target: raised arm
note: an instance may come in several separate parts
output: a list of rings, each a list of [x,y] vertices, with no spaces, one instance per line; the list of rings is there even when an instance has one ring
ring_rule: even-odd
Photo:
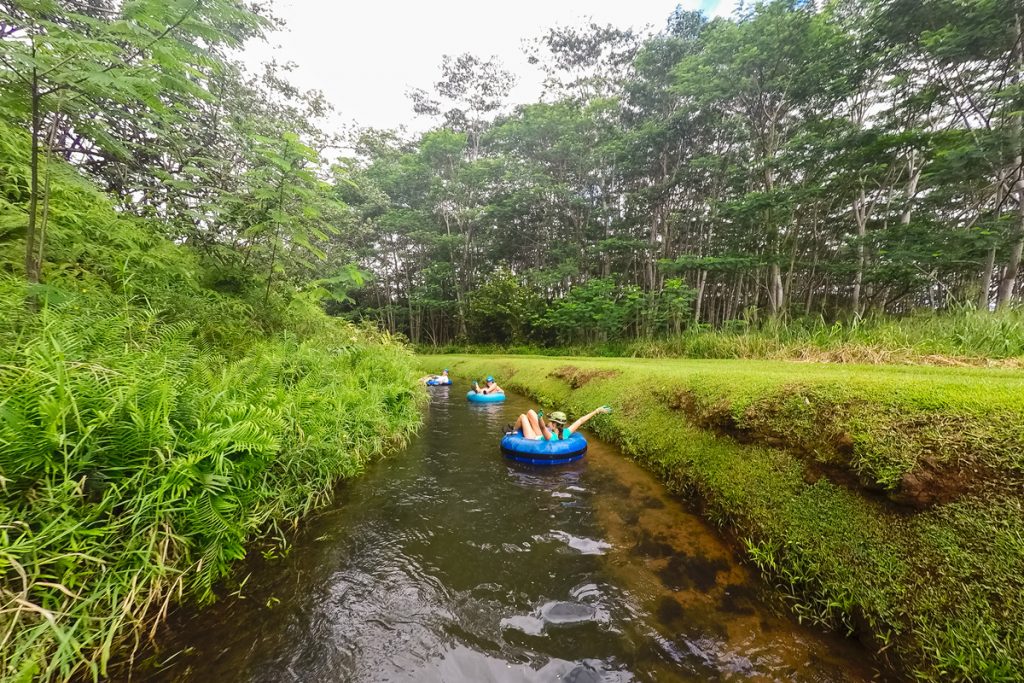
[[[612,412],[611,406],[602,406],[581,417],[577,420],[568,428],[570,433],[574,433],[588,421],[597,414],[606,414]]]
[[[538,420],[542,435],[545,441],[549,441],[552,440],[552,433],[549,428],[546,420],[544,417],[543,409],[538,412]]]

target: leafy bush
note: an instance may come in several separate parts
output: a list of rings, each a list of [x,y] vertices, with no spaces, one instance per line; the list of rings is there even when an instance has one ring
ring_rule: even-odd
[[[213,586],[246,551],[247,543],[271,528],[297,518],[328,499],[336,480],[357,473],[368,459],[408,433],[419,420],[409,357],[400,347],[375,340],[372,346],[350,325],[324,320],[325,334],[303,340],[290,336],[253,343],[246,355],[233,361],[196,343],[192,323],[161,324],[153,311],[124,304],[130,300],[68,294],[62,304],[47,305],[24,322],[16,336],[4,325],[5,343],[0,354],[0,437],[3,504],[0,508],[0,569],[7,578],[0,584],[0,627],[5,655],[0,677],[27,675],[66,678],[84,668],[99,677],[124,632],[140,630],[182,594],[211,599]],[[21,307],[24,293],[8,283],[0,296],[0,311]]]
[[[531,330],[531,324],[536,315],[543,309],[544,303],[533,290],[522,285],[512,273],[505,271],[499,271],[469,295],[467,323],[471,337],[487,342],[499,342],[522,343],[527,339]]]
[[[604,342],[579,337],[578,327],[561,325],[565,332],[562,345],[515,344],[448,345],[441,347],[424,347],[423,351],[450,353],[462,352],[656,358],[675,357],[717,359],[743,358],[754,359],[789,359],[863,363],[918,363],[942,365],[1007,363],[1013,364],[1024,358],[1024,309],[1010,309],[994,313],[981,313],[970,310],[943,313],[924,312],[901,318],[879,316],[847,322],[826,323],[822,318],[801,319],[787,322],[770,320],[757,327],[740,320],[717,331],[695,326],[676,335],[659,336],[631,341],[617,341],[614,335]]]

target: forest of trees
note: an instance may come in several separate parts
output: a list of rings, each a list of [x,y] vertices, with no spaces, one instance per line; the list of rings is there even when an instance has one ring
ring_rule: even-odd
[[[1024,351],[1023,313],[999,314],[1021,300],[1024,239],[1024,10],[1017,0],[783,0],[743,5],[735,17],[715,20],[676,8],[658,34],[598,25],[553,28],[527,44],[527,55],[546,78],[541,102],[512,106],[513,76],[492,57],[448,56],[436,85],[408,93],[426,132],[361,129],[343,136],[330,131],[331,109],[323,94],[291,85],[289,65],[271,64],[255,76],[239,63],[241,49],[281,25],[267,2],[243,0],[0,0],[0,673],[0,681],[121,679],[110,663],[131,659],[175,603],[245,586],[221,583],[250,551],[278,552],[301,517],[331,499],[336,483],[411,435],[421,420],[420,370],[405,342],[559,345],[685,340],[693,329],[797,329],[803,321],[880,320],[926,309],[961,346],[939,362],[1006,360],[1016,367]],[[1018,677],[1017,527],[1020,505],[1000,492],[1019,490],[1018,396],[999,379],[998,401],[962,405],[989,426],[942,445],[948,425],[972,425],[942,401],[942,431],[914,414],[895,416],[890,392],[906,375],[894,372],[879,394],[853,401],[882,407],[866,433],[897,447],[904,429],[922,432],[920,463],[921,481],[938,481],[933,456],[954,458],[953,483],[997,471],[992,504],[952,506],[918,527],[923,564],[904,564],[916,587],[931,554],[940,579],[925,594],[920,641],[933,660],[973,681],[994,670]],[[814,508],[785,507],[802,519],[820,519],[857,553],[874,551],[845,541],[868,516],[834,513],[837,487],[815,478],[816,499],[797,495],[775,449],[763,453],[782,486],[765,486],[752,469],[737,470],[746,485],[783,495],[764,501],[818,500]],[[900,583],[883,602],[865,601],[880,617],[882,651],[894,642],[888,624],[909,614]],[[834,591],[813,595],[829,615],[840,603],[864,617],[841,571]],[[881,551],[878,575],[851,554],[872,589],[887,582],[896,552]],[[948,623],[950,586],[965,585],[973,606]],[[847,409],[844,387],[814,410]],[[753,371],[734,370],[722,382],[758,381]],[[905,395],[917,405],[929,389],[916,382]],[[770,355],[753,344],[749,353],[703,353],[718,357]],[[805,575],[818,576],[818,555],[806,555]],[[842,430],[836,441],[871,444]]]
[[[527,45],[530,59],[546,75],[543,101],[513,108],[505,101],[514,80],[497,62],[468,55],[446,58],[434,89],[410,92],[414,111],[436,125],[415,139],[396,131],[363,130],[354,142],[355,156],[339,165],[339,196],[357,215],[365,241],[358,256],[369,281],[341,311],[375,321],[418,342],[582,343],[672,335],[694,326],[743,327],[768,319],[850,320],[869,315],[1011,307],[1021,296],[1020,262],[1024,237],[1024,181],[1022,177],[1022,8],[1009,0],[780,0],[744,5],[733,19],[712,19],[677,8],[662,31],[651,36],[610,26],[557,27]]]
[[[289,67],[270,63],[259,76],[252,76],[236,59],[244,43],[273,31],[279,23],[266,7],[229,0],[98,0],[87,2],[0,2],[0,119],[31,135],[29,168],[11,167],[7,177],[17,190],[0,209],[0,244],[23,243],[23,276],[31,283],[46,283],[47,267],[69,257],[87,235],[68,229],[68,219],[49,223],[51,166],[68,162],[105,189],[124,213],[161,224],[166,237],[189,248],[201,260],[211,289],[240,296],[257,308],[256,322],[273,329],[282,309],[299,296],[314,306],[326,299],[345,299],[347,289],[362,283],[352,243],[360,241],[357,216],[341,201],[326,153],[337,141],[322,126],[330,109],[320,93],[302,91],[288,82]],[[60,268],[49,274],[51,278],[68,274]]]
[[[713,19],[677,8],[657,34],[599,25],[554,28],[525,45],[530,60],[545,75],[542,102],[514,107],[507,99],[515,79],[497,60],[468,55],[446,57],[434,87],[410,91],[410,114],[434,125],[424,134],[362,128],[345,140],[325,131],[330,108],[321,94],[290,86],[286,66],[273,65],[254,78],[230,57],[247,40],[272,30],[277,22],[266,9],[227,0],[99,0],[90,3],[4,2],[0,26],[0,116],[32,135],[26,232],[19,211],[0,222],[0,239],[24,243],[22,275],[32,282],[45,281],[46,257],[68,247],[48,223],[47,167],[53,158],[72,163],[112,194],[123,212],[161,221],[170,239],[195,248],[215,290],[241,294],[265,311],[264,320],[296,296],[326,304],[330,313],[377,324],[421,344],[469,342],[573,344],[670,336],[704,327],[743,329],[767,320],[853,320],[876,314],[1006,308],[1020,299],[1024,223],[1021,8],[1010,0],[785,0],[743,5],[734,17]]]

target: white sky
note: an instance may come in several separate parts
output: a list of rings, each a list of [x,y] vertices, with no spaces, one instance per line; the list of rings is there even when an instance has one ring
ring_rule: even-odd
[[[361,0],[275,0],[273,12],[288,23],[284,31],[273,34],[268,42],[254,42],[247,46],[242,59],[253,68],[272,57],[281,62],[293,62],[298,66],[289,79],[300,88],[322,90],[336,110],[335,123],[390,128],[403,125],[414,130],[426,130],[430,122],[414,115],[405,91],[414,86],[430,90],[439,77],[442,55],[469,52],[485,58],[494,55],[520,80],[511,97],[513,104],[536,101],[541,91],[539,70],[528,64],[521,50],[522,40],[536,38],[555,25],[576,25],[590,18],[600,24],[639,28],[649,25],[660,31],[677,4],[677,0],[522,0],[502,3],[484,0]],[[684,9],[702,9],[709,14],[729,14],[736,0],[678,0]]]

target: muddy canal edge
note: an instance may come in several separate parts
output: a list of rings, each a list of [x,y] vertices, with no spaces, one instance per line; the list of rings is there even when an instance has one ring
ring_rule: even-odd
[[[948,372],[914,368],[808,370],[809,364],[709,361],[463,356],[420,357],[423,367],[451,367],[457,384],[490,373],[504,386],[530,396],[546,407],[579,414],[605,402],[616,406],[616,412],[589,425],[601,438],[615,443],[674,489],[695,501],[708,519],[740,541],[742,553],[781,591],[799,618],[855,634],[874,648],[891,672],[947,680],[1024,680],[1017,663],[1024,660],[1024,534],[1019,465],[1007,455],[1020,446],[1018,430],[978,430],[1003,412],[1020,414],[1014,399],[1024,378],[1000,371]],[[961,411],[949,398],[965,390],[973,403]]]

